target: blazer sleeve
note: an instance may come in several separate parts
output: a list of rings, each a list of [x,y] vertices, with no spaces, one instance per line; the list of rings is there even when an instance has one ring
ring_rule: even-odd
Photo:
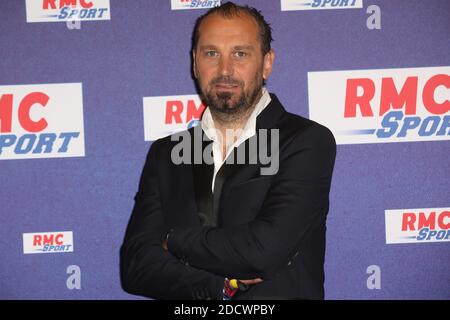
[[[121,283],[124,290],[129,293],[157,299],[222,299],[222,291],[224,278],[203,270],[189,266],[162,248],[162,243],[166,236],[167,228],[164,223],[158,185],[157,155],[158,141],[154,141],[151,147],[141,176],[138,193],[135,198],[135,203],[120,252],[120,267]]]
[[[280,156],[280,167],[267,194],[262,207],[255,219],[245,224],[229,227],[194,227],[185,229],[177,228],[171,232],[168,243],[169,251],[178,257],[182,257],[192,265],[217,274],[245,279],[257,278],[270,279],[274,277],[278,269],[285,265],[295,254],[302,241],[309,241],[305,235],[319,224],[325,225],[329,204],[329,193],[336,152],[336,144],[332,133],[326,128],[316,124],[297,134]]]

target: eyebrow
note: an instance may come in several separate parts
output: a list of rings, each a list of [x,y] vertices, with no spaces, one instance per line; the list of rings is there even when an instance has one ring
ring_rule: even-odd
[[[203,45],[198,49],[202,50],[215,49],[213,50],[217,49],[217,47],[213,45]]]
[[[254,46],[252,45],[238,45],[233,47],[234,50],[250,50],[250,51],[254,50]],[[203,45],[198,49],[203,50],[208,50],[213,49],[211,50],[216,50],[218,49],[216,46],[212,45]]]
[[[254,50],[254,46],[252,45],[242,45],[240,46],[235,46],[234,49],[237,50]]]

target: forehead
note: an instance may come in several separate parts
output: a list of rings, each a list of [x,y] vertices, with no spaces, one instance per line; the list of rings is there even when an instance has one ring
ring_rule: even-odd
[[[199,26],[199,43],[204,44],[256,44],[258,41],[259,28],[255,20],[247,14],[242,13],[241,15],[229,18],[225,18],[218,14],[213,14],[205,18]]]

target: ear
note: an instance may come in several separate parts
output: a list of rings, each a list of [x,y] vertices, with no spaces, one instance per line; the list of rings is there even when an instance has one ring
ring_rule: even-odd
[[[272,48],[268,53],[266,53],[263,59],[263,79],[266,80],[267,80],[272,71],[274,61],[275,57],[275,54]]]
[[[192,52],[192,63],[193,73],[196,79],[198,78],[197,68],[196,63],[196,56],[195,49],[193,49]]]

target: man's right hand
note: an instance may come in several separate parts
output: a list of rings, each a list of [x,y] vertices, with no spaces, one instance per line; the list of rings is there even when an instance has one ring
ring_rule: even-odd
[[[239,291],[240,291],[244,292],[248,290],[250,285],[258,284],[259,283],[263,281],[263,280],[259,278],[253,279],[243,280],[231,279],[225,278],[224,284],[224,288],[223,292],[224,300],[231,300],[235,294]]]
[[[255,278],[257,279],[245,280],[238,280],[241,282],[247,285],[251,285],[256,284],[264,281],[260,278]]]

